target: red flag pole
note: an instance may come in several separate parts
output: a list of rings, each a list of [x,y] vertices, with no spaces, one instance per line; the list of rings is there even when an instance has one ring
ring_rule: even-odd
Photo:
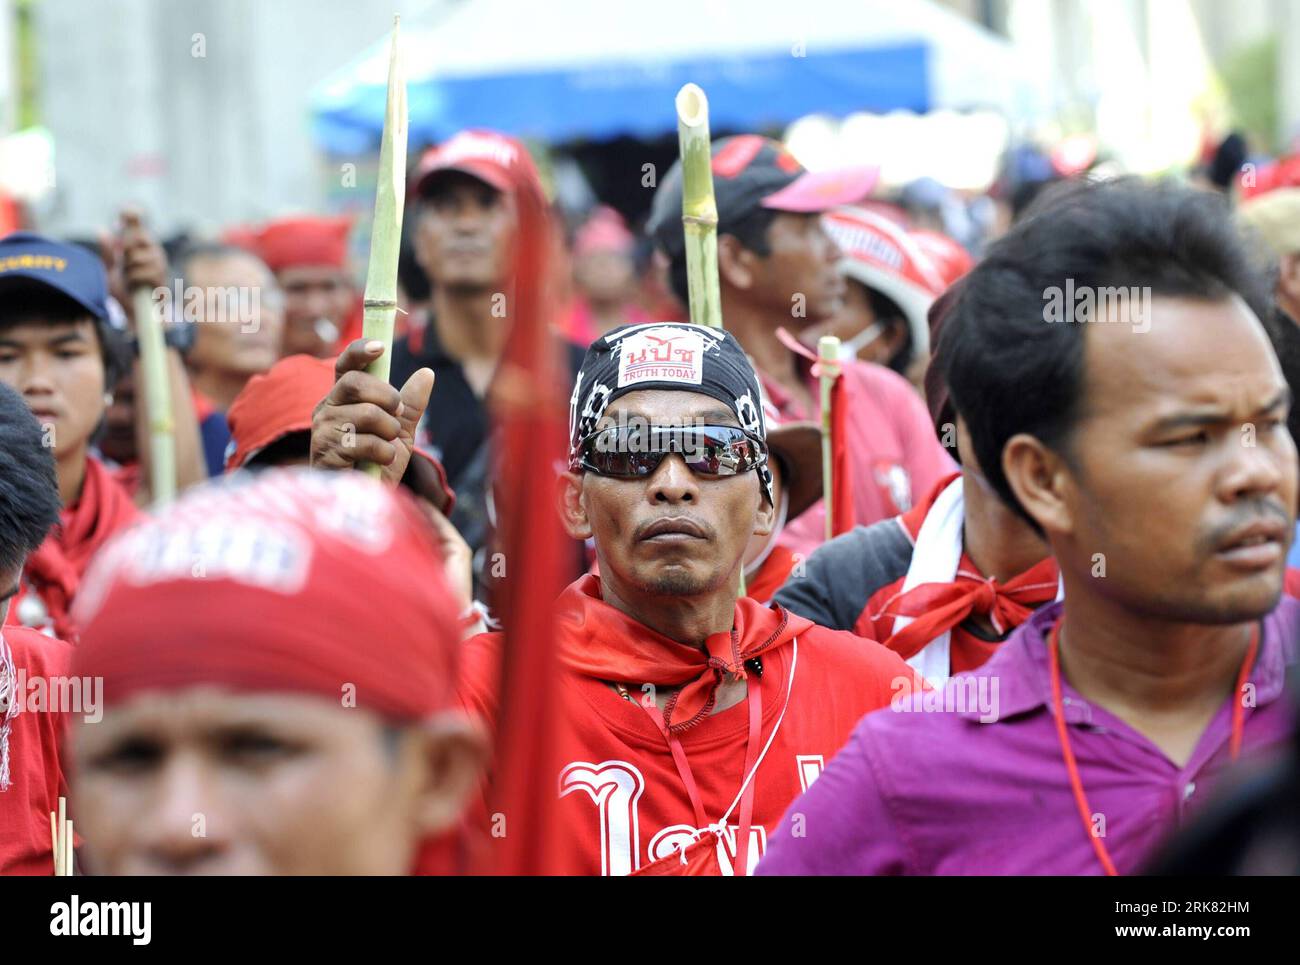
[[[489,397],[498,433],[497,533],[506,568],[500,592],[493,604],[504,622],[503,659],[493,778],[489,793],[493,839],[487,872],[502,874],[539,874],[552,867],[549,856],[556,836],[551,832],[558,795],[556,664],[553,604],[563,585],[565,539],[553,501],[555,472],[564,463],[567,418],[557,342],[550,336],[548,288],[552,239],[545,200],[534,187],[518,190],[518,228],[514,251],[512,328]]]
[[[834,387],[839,375],[838,363],[841,340],[833,336],[823,336],[818,342],[818,357],[820,392],[820,422],[822,446],[823,501],[825,509],[825,539],[829,541],[835,534],[835,510],[836,506],[834,472],[835,466],[833,443],[833,429]]]
[[[816,370],[820,377],[823,478],[824,503],[826,514],[825,539],[830,539],[852,529],[856,522],[846,436],[848,416],[842,367],[839,363],[840,339],[828,335],[819,340]]]

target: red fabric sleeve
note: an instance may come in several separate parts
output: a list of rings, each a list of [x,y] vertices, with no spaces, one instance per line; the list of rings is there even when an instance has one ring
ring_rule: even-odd
[[[15,668],[26,686],[14,696],[27,707],[14,720],[9,737],[11,786],[0,794],[0,874],[49,875],[53,871],[52,848],[49,813],[58,809],[58,798],[68,793],[60,750],[71,717],[65,712],[34,708],[29,697],[37,685],[48,695],[51,682],[69,676],[72,650],[67,643],[26,628],[6,626],[3,635],[12,650]]]

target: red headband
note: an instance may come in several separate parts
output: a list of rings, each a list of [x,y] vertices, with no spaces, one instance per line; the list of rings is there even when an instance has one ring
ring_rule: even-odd
[[[220,684],[238,691],[313,694],[399,721],[417,721],[451,705],[459,634],[456,610],[430,530],[411,500],[358,473],[327,473],[288,469],[236,475],[201,487],[155,518],[130,529],[104,548],[88,574],[75,605],[84,632],[75,655],[78,674],[104,678],[104,702],[109,708],[141,692]]]
[[[324,266],[343,270],[347,265],[348,240],[353,219],[347,217],[301,217],[283,219],[266,224],[257,234],[254,249],[271,270],[277,273],[286,268],[308,266]]]

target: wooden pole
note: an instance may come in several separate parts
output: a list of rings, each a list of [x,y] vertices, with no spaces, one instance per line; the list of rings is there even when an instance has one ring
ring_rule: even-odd
[[[140,287],[133,292],[133,311],[140,354],[144,401],[148,415],[150,455],[150,492],[154,506],[163,507],[175,499],[177,487],[177,474],[174,425],[170,393],[170,382],[166,350],[158,308],[148,287]]]
[[[695,324],[723,329],[717,257],[717,231],[718,217],[713,185],[711,162],[712,156],[707,97],[699,85],[688,83],[678,91],[675,101],[678,118],[679,143],[683,185],[683,226],[684,232],[690,321]],[[747,595],[743,555],[738,570],[738,598]]]
[[[380,340],[384,346],[382,354],[367,367],[367,372],[385,381],[389,380],[397,301],[397,273],[405,195],[408,128],[407,95],[399,48],[400,17],[395,17],[391,43],[386,109],[381,146],[364,302],[363,335],[368,340]],[[382,466],[366,463],[362,470],[376,478],[380,477]]]
[[[712,157],[708,118],[708,102],[703,90],[694,83],[688,83],[681,88],[676,97],[683,184],[683,212],[690,320],[693,324],[723,328],[717,261],[717,229],[718,217],[713,186],[711,163]]]
[[[62,845],[60,832],[57,823],[57,816],[55,812],[51,810],[50,815],[50,824],[52,844],[52,856],[55,876],[60,876],[62,867],[61,860],[61,855]]]
[[[818,343],[820,395],[823,485],[823,501],[825,509],[825,538],[829,541],[833,536],[834,514],[834,465],[832,443],[832,390],[836,379],[839,375],[839,361],[841,340],[833,336],[823,336]]]

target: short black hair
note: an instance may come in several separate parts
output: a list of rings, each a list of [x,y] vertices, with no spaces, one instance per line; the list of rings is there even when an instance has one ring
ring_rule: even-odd
[[[297,463],[310,457],[311,431],[296,431],[280,437],[254,453],[245,460],[244,468],[255,469],[271,468],[291,463]]]
[[[1148,288],[1152,296],[1181,296],[1216,301],[1237,293],[1261,320],[1271,310],[1268,291],[1240,239],[1224,197],[1170,183],[1124,178],[1107,182],[1069,181],[1047,191],[1021,221],[989,248],[985,257],[966,277],[941,336],[938,354],[954,406],[966,421],[975,454],[983,472],[1002,500],[1041,533],[1014,495],[1002,467],[1002,450],[1013,435],[1028,432],[1069,460],[1068,439],[1083,407],[1084,325],[1046,323],[1045,306],[1049,291],[1072,280],[1075,289]]]
[[[780,212],[757,205],[741,217],[726,224],[719,223],[718,234],[732,235],[745,248],[762,257],[768,256],[771,252],[768,236],[772,223]],[[684,248],[671,259],[668,274],[671,289],[684,306],[689,304],[686,254]]]
[[[20,395],[8,386],[0,384],[0,566],[7,569],[21,566],[27,555],[41,545],[59,516],[60,500],[52,448],[44,444],[44,434],[41,426]],[[0,592],[9,588],[0,586]]]
[[[0,286],[0,330],[35,321],[52,324],[72,323],[82,321],[92,321],[96,330],[105,376],[105,390],[109,392],[130,369],[132,356],[131,346],[126,335],[95,316],[77,301],[46,285],[26,279],[14,279]]]
[[[1296,401],[1291,406],[1287,421],[1288,429],[1293,439],[1300,447],[1300,324],[1278,307],[1272,313],[1261,318],[1277,358],[1284,377]]]

